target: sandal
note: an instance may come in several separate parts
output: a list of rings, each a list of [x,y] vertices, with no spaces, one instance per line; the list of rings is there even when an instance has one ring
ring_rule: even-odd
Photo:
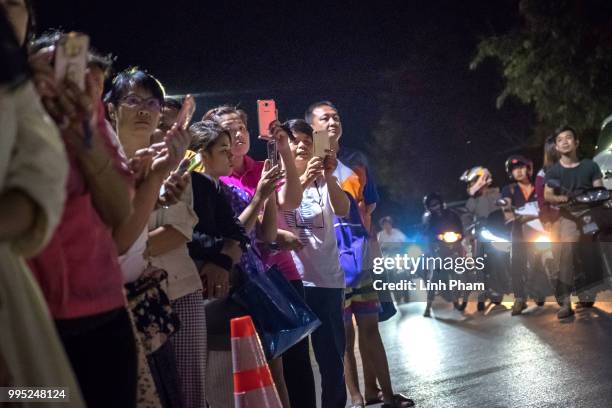
[[[406,408],[413,407],[415,406],[415,402],[411,399],[407,397],[402,394],[395,394],[393,397],[392,403],[388,404],[384,404],[383,403],[382,408]]]

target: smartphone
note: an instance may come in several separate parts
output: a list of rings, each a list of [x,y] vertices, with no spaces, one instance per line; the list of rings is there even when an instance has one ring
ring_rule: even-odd
[[[77,32],[70,32],[65,34],[61,37],[56,45],[54,67],[56,81],[61,82],[68,79],[75,83],[83,90],[85,89],[85,75],[87,67],[89,44],[89,36],[85,34]]]
[[[276,166],[278,163],[278,155],[277,144],[275,140],[274,140],[267,142],[267,155],[272,167]]]
[[[318,157],[324,158],[327,154],[326,150],[330,150],[330,140],[329,135],[327,130],[319,130],[313,132],[313,156]]]
[[[200,153],[198,153],[194,156],[193,156],[188,165],[187,170],[190,172],[197,168],[202,162],[202,157]]]
[[[191,172],[201,164],[202,160],[201,154],[199,153],[198,153],[193,156],[192,156],[190,160],[185,160],[181,161],[181,162],[177,168],[177,171],[181,174],[186,172],[187,171]]]
[[[196,108],[195,100],[192,95],[188,94],[185,98],[182,104],[181,110],[179,112],[177,116],[176,122],[181,129],[187,129],[190,123]]]
[[[277,113],[276,105],[274,100],[258,100],[257,103],[258,118],[259,128],[259,133],[260,137],[265,138],[270,138],[271,136],[269,127],[272,122],[276,120],[278,116]]]

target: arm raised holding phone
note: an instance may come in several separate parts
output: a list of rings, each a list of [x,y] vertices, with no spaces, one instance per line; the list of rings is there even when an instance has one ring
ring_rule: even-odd
[[[93,203],[105,224],[112,228],[122,223],[130,214],[132,210],[128,184],[125,177],[119,172],[117,162],[119,160],[108,139],[101,102],[94,97],[92,81],[89,75],[85,75],[85,90],[80,89],[78,85],[68,79],[58,83],[52,63],[53,49],[44,49],[30,56],[30,65],[34,73],[34,82],[44,107],[57,124],[65,141],[75,156],[83,173],[92,196]]]
[[[130,218],[118,228],[114,230],[113,234],[120,255],[126,252],[137,239],[147,224],[151,213],[156,205],[162,183],[171,170],[176,168],[182,158],[191,138],[189,132],[175,125],[168,133],[162,142],[136,152],[136,156],[151,155],[151,164],[143,179],[139,183],[133,200],[134,212]]]
[[[298,173],[294,161],[289,144],[289,137],[286,130],[280,126],[280,122],[276,120],[270,124],[271,134],[272,139],[275,141],[280,159],[281,168],[285,173],[285,183],[282,184],[277,194],[277,205],[282,210],[292,210],[300,206],[302,198],[302,190]]]
[[[350,210],[350,202],[344,191],[340,186],[337,179],[334,175],[334,172],[338,164],[335,151],[331,150],[327,150],[327,155],[323,162],[323,175],[326,181],[326,182],[330,197],[330,201],[334,214],[339,217],[344,217],[348,215]]]

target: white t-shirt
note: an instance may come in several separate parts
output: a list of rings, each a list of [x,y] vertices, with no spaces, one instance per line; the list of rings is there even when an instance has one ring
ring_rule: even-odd
[[[392,228],[391,233],[387,234],[385,230],[380,231],[377,236],[379,244],[394,243],[404,243],[407,241],[407,237],[398,229]]]
[[[334,224],[334,216],[326,183],[318,179],[316,183],[305,189],[300,207],[291,211],[283,211],[279,220],[280,228],[289,230],[295,234],[305,246],[301,251],[292,251],[292,255],[298,271],[305,286],[327,288],[345,288],[344,272],[340,266]]]
[[[202,290],[202,286],[198,271],[193,261],[190,257],[186,245],[182,245],[163,254],[150,258],[150,262],[154,266],[165,270],[168,274],[168,295],[171,300],[176,300],[182,297]],[[179,202],[167,208],[159,208],[151,214],[148,226],[150,231],[162,226],[170,226],[183,235],[187,240],[191,241],[194,226],[198,223],[198,219],[193,209],[193,196],[191,186],[188,186],[181,196]]]
[[[133,244],[124,254],[119,256],[119,262],[123,276],[123,280],[124,284],[130,283],[136,281],[146,269],[147,265],[147,261],[144,256],[148,238],[148,228],[145,228]]]

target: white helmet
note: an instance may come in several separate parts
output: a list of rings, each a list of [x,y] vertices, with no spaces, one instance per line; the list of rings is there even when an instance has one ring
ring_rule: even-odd
[[[465,171],[460,178],[460,180],[468,184],[468,193],[471,197],[475,195],[485,186],[491,185],[493,181],[492,176],[489,170],[482,166],[476,166]]]

